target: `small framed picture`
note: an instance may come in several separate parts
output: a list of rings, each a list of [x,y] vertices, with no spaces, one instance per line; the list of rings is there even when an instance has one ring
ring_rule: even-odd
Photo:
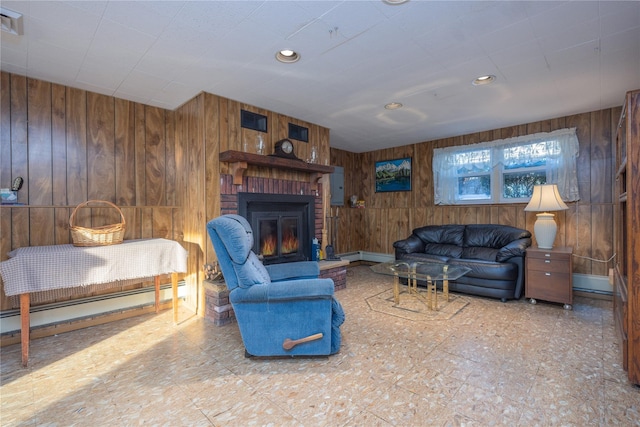
[[[411,157],[381,161],[375,163],[375,192],[381,192],[406,191],[411,191],[411,175],[412,161]]]

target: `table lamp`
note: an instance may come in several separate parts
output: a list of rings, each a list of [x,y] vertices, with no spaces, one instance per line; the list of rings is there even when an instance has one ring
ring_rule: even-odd
[[[557,225],[554,219],[554,214],[549,212],[569,209],[563,201],[560,195],[556,184],[547,184],[543,185],[534,185],[533,194],[530,201],[524,210],[535,212],[543,212],[537,214],[537,219],[534,225],[534,232],[539,249],[552,249],[557,230]]]

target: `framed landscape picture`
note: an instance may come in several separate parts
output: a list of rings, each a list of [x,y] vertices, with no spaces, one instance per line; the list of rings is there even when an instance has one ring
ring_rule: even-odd
[[[375,163],[375,192],[381,192],[406,191],[411,191],[411,157],[392,160],[380,161]]]

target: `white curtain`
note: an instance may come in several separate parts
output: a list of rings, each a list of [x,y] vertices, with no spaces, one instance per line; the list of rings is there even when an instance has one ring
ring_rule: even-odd
[[[513,164],[521,164],[529,161],[533,163],[542,156],[546,157],[547,183],[556,183],[564,201],[569,202],[579,200],[576,165],[576,161],[579,151],[579,144],[575,128],[562,129],[547,133],[540,133],[463,146],[453,146],[434,150],[433,161],[435,204],[456,204],[458,174],[462,171],[479,171],[488,170],[494,180],[496,176],[492,173],[498,169],[507,168]],[[464,156],[464,164],[460,164],[460,156]],[[514,147],[521,147],[517,150],[509,150]]]

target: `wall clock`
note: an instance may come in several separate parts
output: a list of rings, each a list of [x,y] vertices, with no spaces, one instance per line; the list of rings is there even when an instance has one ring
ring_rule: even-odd
[[[275,145],[273,156],[291,159],[299,160],[295,154],[294,149],[293,143],[288,139],[283,139],[276,142]]]

